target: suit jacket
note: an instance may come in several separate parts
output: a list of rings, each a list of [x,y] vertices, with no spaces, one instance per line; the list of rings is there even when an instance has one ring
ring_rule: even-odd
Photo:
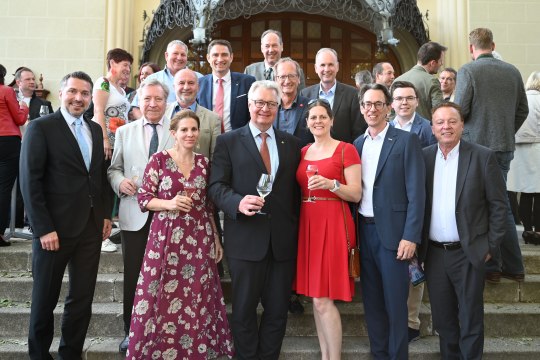
[[[489,252],[493,255],[505,235],[506,229],[507,200],[505,183],[496,159],[494,152],[482,146],[466,142],[462,140],[459,146],[459,153],[456,189],[455,209],[457,228],[462,248],[472,265],[476,268],[483,269],[485,256]],[[426,168],[426,206],[423,243],[419,250],[419,258],[421,262],[425,260],[429,248],[428,243],[433,197],[433,187],[435,162],[439,146],[435,144],[422,150]]]
[[[433,107],[443,102],[443,95],[441,90],[439,81],[434,76],[430,74],[420,65],[416,65],[405,73],[395,79],[394,81],[407,81],[413,83],[417,91],[419,104],[416,110],[422,117],[431,121],[431,111]]]
[[[133,198],[120,193],[120,184],[125,178],[132,179],[132,167],[137,166],[141,172],[141,180],[149,159],[147,150],[145,144],[143,118],[117,128],[115,146],[112,157],[110,166],[107,172],[108,178],[112,188],[120,198],[119,215],[119,226],[121,230],[132,231],[138,231],[144,226],[149,216],[149,212],[142,212],[137,201]],[[163,123],[163,134],[158,145],[158,152],[173,147],[175,140],[169,131],[170,121],[166,116]]]
[[[437,143],[437,141],[432,131],[431,126],[429,121],[421,116],[416,112],[415,115],[410,132],[415,133],[418,137],[420,141],[421,147],[424,148],[430,145]],[[395,127],[397,120],[395,117],[389,124]]]
[[[78,143],[60,111],[56,112],[30,122],[23,142],[20,163],[20,184],[26,210],[35,236],[39,237],[56,230],[59,237],[76,237],[85,229],[92,208],[97,228],[100,232],[103,227],[103,219],[111,219],[111,201],[112,195],[107,179],[104,159],[102,130],[99,124],[85,120],[90,127],[92,140],[92,151],[90,169],[86,168]]]
[[[515,147],[514,135],[521,126],[528,114],[528,103],[520,72],[512,65],[492,57],[484,55],[469,63],[462,66],[457,73],[455,96],[455,102],[461,106],[465,121],[465,128],[462,136],[464,140],[485,146],[495,151],[513,151]]]
[[[307,127],[307,120],[308,108],[307,110],[309,100],[308,98],[298,95],[295,101],[298,108],[296,112],[296,116],[295,120],[297,125],[293,134],[295,136],[300,140],[301,147],[314,142],[314,138],[311,132]],[[274,123],[275,128],[279,129],[279,117],[280,115],[278,111],[278,118]]]
[[[258,80],[265,80],[265,68],[264,61],[260,62],[253,63],[245,67],[244,73],[250,75],[254,76]],[[305,88],[305,77],[302,69],[300,67],[300,73],[299,75],[300,79],[300,83],[298,88],[298,92],[299,91]],[[271,80],[275,81],[275,71],[273,71]]]
[[[199,135],[198,141],[195,152],[200,153],[207,157],[210,161],[212,158],[217,136],[221,135],[221,122],[218,115],[202,106],[197,103],[195,110],[195,112],[199,118],[200,122]],[[172,115],[177,104],[177,101],[172,103],[169,103],[165,112],[165,117],[172,120]]]
[[[367,129],[367,125],[360,111],[357,89],[351,86],[337,82],[332,110],[334,115],[334,121],[331,134],[334,139],[351,143]],[[319,94],[320,84],[316,84],[303,89],[299,94],[310,99],[314,99],[319,98]]]
[[[252,84],[257,80],[252,76],[235,72],[231,72],[231,92],[230,115],[230,121],[233,130],[241,127],[248,123],[250,118],[248,107],[248,92]],[[213,74],[209,74],[199,78],[198,104],[208,109],[213,110]]]
[[[39,97],[34,93],[30,101],[29,106],[29,116],[30,120],[41,117],[40,112],[41,106],[44,105],[48,107],[49,111],[50,114],[54,112],[54,111],[50,102]]]
[[[403,239],[420,244],[424,218],[425,196],[425,166],[422,160],[422,151],[417,136],[390,126],[385,136],[378,163],[374,182],[373,199],[374,216],[378,235],[386,249],[397,250],[400,240]],[[361,157],[366,136],[362,136],[353,143]]]
[[[262,261],[270,248],[276,261],[292,260],[296,258],[300,196],[299,188],[296,181],[296,170],[300,160],[300,148],[298,139],[290,134],[275,129],[279,158],[279,167],[274,180],[272,191],[265,199],[265,205],[262,210],[266,215],[246,216],[238,211],[239,204],[243,197],[248,194],[257,195],[256,186],[261,174],[266,170],[254,139],[248,125],[224,134],[218,137],[211,169],[209,194],[215,204],[225,213],[224,230],[225,253],[228,257],[250,261]]]

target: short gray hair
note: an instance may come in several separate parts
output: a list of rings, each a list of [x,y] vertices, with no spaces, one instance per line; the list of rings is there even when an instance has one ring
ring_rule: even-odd
[[[273,66],[276,73],[277,73],[278,67],[278,65],[283,63],[288,62],[293,63],[295,66],[296,72],[299,77],[301,73],[301,68],[297,61],[296,61],[289,57],[284,57],[282,58],[276,62],[277,63]]]
[[[167,47],[167,51],[172,47],[176,45],[178,45],[184,48],[187,54],[188,50],[188,46],[185,43],[180,40],[172,40],[172,41],[168,43]]]
[[[540,71],[536,71],[532,72],[528,79],[526,83],[526,90],[535,90],[540,91]]]
[[[328,52],[332,53],[335,57],[337,62],[339,62],[338,54],[337,53],[334,49],[330,48],[320,48],[316,54],[315,60],[317,63],[317,59],[321,53],[322,54],[324,52]]]
[[[357,72],[355,76],[355,83],[359,85],[361,85],[371,83],[373,82],[373,79],[370,71],[368,70],[362,70],[358,72]]]
[[[155,78],[151,78],[149,79],[147,78],[142,82],[137,90],[137,94],[140,98],[142,95],[142,91],[144,87],[151,86],[158,86],[162,88],[163,90],[165,99],[167,99],[170,91],[169,90],[168,86],[164,85],[162,82]]]
[[[283,45],[282,36],[281,32],[271,29],[267,29],[269,30],[264,31],[261,36],[261,43],[263,39],[266,35],[273,33],[271,34],[273,34],[277,35],[279,39],[280,44]]]
[[[282,96],[280,87],[279,86],[276,82],[268,80],[262,80],[258,81],[255,81],[251,86],[248,93],[248,99],[250,100],[254,100],[252,97],[255,92],[260,88],[269,89],[274,91],[276,99],[276,101],[279,105],[281,102],[281,96]]]

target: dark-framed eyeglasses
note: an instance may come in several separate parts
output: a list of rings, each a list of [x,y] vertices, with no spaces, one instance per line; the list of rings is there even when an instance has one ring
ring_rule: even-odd
[[[279,103],[272,101],[257,100],[251,99],[257,108],[262,109],[266,105],[269,110],[272,110],[277,108],[279,104]]]
[[[361,105],[364,109],[369,110],[373,107],[377,110],[381,110],[383,107],[387,105],[386,103],[379,101],[377,102],[361,102]]]

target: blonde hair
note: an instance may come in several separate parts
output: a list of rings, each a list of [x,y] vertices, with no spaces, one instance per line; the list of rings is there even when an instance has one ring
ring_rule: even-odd
[[[526,90],[535,90],[540,91],[540,71],[536,71],[532,72],[528,79],[526,83]]]

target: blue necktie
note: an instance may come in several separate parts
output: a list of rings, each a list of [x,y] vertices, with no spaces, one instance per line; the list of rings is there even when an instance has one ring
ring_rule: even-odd
[[[85,138],[82,133],[83,127],[82,120],[79,118],[77,118],[74,123],[75,123],[75,130],[76,138],[86,166],[87,170],[89,170],[90,166],[90,154],[89,147]]]
[[[153,130],[153,132],[149,146],[149,157],[153,155],[153,154],[157,152],[159,141],[158,137],[157,128],[156,128],[158,124],[154,124],[150,123],[148,125],[152,126]]]

